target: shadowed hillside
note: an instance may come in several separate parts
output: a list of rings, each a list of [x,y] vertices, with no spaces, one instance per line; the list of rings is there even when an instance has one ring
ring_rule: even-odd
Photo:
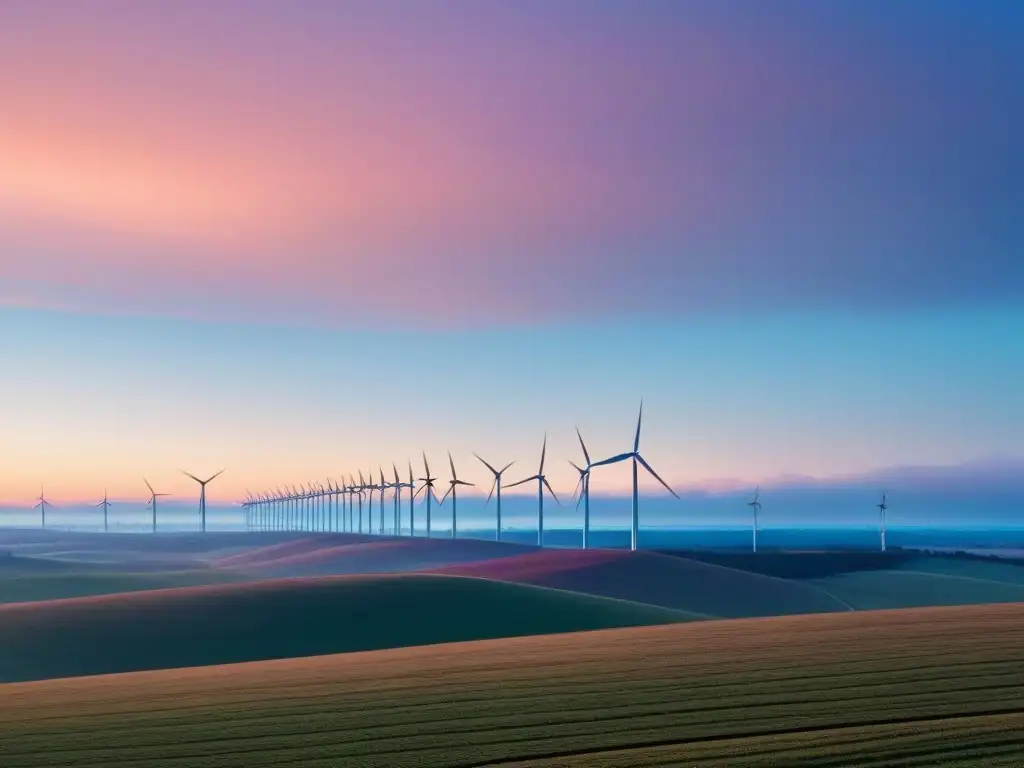
[[[404,576],[294,579],[130,593],[110,596],[0,606],[0,682],[258,660],[478,639],[684,621],[694,618],[682,612],[564,592],[477,579],[416,575]]]
[[[1024,583],[1013,583],[965,575],[954,575],[938,572],[895,570],[845,574],[812,581],[860,610],[937,606],[946,606],[1024,601]]]
[[[720,552],[705,550],[657,550],[659,554],[687,559],[784,579],[807,579],[822,578],[839,574],[872,570],[881,570],[895,568],[921,556],[917,553],[900,550],[880,552],[848,550],[836,551],[760,551],[756,554],[752,552]]]
[[[713,616],[735,618],[741,617],[846,611],[849,607],[816,586],[769,577],[680,558],[651,553],[616,550],[545,550],[514,557],[437,569],[437,573],[473,576],[549,587],[640,602]]]

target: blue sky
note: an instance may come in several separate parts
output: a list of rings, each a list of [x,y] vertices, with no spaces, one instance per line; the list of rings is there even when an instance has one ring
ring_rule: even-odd
[[[789,473],[831,477],[902,464],[946,464],[1022,453],[1024,288],[1024,6],[1011,0],[703,2],[500,1],[293,3],[275,0],[122,4],[113,0],[11,0],[0,8],[0,340],[3,352],[0,499],[26,503],[44,481],[54,498],[141,495],[143,476],[178,496],[195,492],[180,468],[203,475],[227,466],[218,494],[408,461],[425,449],[439,467],[447,449],[473,474],[472,450],[531,469],[547,429],[553,483],[571,487],[575,423],[599,456],[628,447],[640,398],[647,404],[643,453],[675,485],[747,484]],[[628,484],[625,468],[605,476],[609,491]]]

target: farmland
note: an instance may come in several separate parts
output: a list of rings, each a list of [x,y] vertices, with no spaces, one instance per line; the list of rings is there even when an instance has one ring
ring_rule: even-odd
[[[7,768],[65,768],[103,765],[208,768],[224,766],[408,767],[705,765],[912,766],[1019,765],[1024,739],[1024,605],[1009,604],[718,621],[485,641],[236,665],[0,685],[0,763]]]

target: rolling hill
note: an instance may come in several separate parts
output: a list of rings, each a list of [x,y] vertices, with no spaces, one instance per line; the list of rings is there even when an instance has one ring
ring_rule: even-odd
[[[697,617],[677,611],[559,591],[476,579],[424,575],[291,579],[149,591],[45,602],[0,605],[0,682],[237,662],[476,639],[686,621]]]
[[[63,599],[149,590],[222,583],[238,580],[239,576],[231,572],[212,569],[180,571],[142,572],[116,572],[77,569],[65,571],[47,572],[5,576],[0,569],[0,604]]]
[[[808,768],[920,766],[1017,768],[1024,756],[1024,605],[1001,605],[736,620],[496,640],[246,664],[0,685],[0,764],[7,768],[77,768],[100,765],[158,765],[176,768],[303,766],[322,768],[483,768],[612,768],[668,766],[802,766]]]
[[[569,590],[582,593],[640,602],[717,617],[729,618],[847,611],[851,608],[816,585],[770,577],[696,561],[652,553],[617,550],[563,550],[547,549],[517,556],[437,569],[435,573],[476,577]]]
[[[239,569],[265,578],[368,573],[392,573],[428,570],[459,563],[477,562],[538,550],[533,546],[473,539],[393,538],[367,537],[362,541],[340,540],[327,535],[253,551],[213,561],[217,567]]]
[[[1024,585],[975,577],[942,573],[904,570],[891,570],[845,574],[811,581],[860,610],[867,610],[930,606],[945,606],[1024,601]]]

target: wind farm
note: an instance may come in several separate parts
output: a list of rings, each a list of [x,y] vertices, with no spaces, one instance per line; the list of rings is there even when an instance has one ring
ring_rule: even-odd
[[[557,3],[207,2],[0,2],[0,404],[0,768],[569,768],[963,768],[1024,766],[1024,216],[1024,4],[998,1],[884,4],[844,0],[792,3],[561,0]]]

